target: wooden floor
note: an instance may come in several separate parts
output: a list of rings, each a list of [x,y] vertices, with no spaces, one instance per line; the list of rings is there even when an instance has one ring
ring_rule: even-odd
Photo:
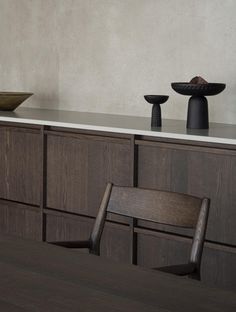
[[[11,311],[67,311],[80,311],[84,312],[101,311],[125,311],[129,312],[146,311],[154,312],[179,311],[203,312],[207,311],[236,312],[236,293],[217,289],[209,288],[196,281],[180,278],[164,273],[132,266],[114,263],[105,259],[76,251],[72,251],[59,247],[32,241],[27,241],[4,235],[0,235],[0,311],[6,312]]]

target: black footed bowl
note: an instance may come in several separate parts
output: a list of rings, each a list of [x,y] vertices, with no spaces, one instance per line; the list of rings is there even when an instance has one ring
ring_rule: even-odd
[[[167,101],[169,97],[170,96],[162,95],[145,95],[144,97],[147,102],[151,104],[161,104]]]
[[[194,96],[211,96],[216,95],[220,93],[225,89],[226,85],[222,83],[212,83],[200,84],[196,84],[181,82],[173,82],[175,83],[171,83],[172,88],[178,93],[183,95]]]

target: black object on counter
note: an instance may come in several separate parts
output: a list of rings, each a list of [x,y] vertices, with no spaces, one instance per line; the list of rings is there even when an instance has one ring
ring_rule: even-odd
[[[153,104],[152,111],[151,123],[151,127],[160,127],[162,126],[161,109],[160,104],[162,104],[166,102],[168,100],[169,96],[163,95],[145,95],[144,97],[147,102],[151,104]]]
[[[210,96],[217,95],[225,89],[226,85],[222,83],[190,83],[176,82],[171,84],[172,88],[178,93],[183,95],[187,95],[191,96],[188,103],[187,126],[187,128],[194,129],[208,129],[209,127],[208,106],[208,102],[205,96]]]

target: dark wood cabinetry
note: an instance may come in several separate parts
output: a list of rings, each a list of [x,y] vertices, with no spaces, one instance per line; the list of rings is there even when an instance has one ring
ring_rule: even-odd
[[[207,234],[206,238],[211,241],[229,244],[236,245],[236,237],[235,233],[236,223],[236,194],[235,190],[236,180],[236,150],[224,150],[215,148],[195,147],[184,145],[170,144],[150,142],[139,142],[138,186],[142,187],[155,188],[171,191],[175,191],[202,197],[207,197],[211,199],[211,204]]]
[[[150,234],[148,235],[138,234],[138,265],[144,266],[152,268],[179,263],[184,263],[189,256],[191,244],[191,240],[180,236],[173,236],[171,237],[162,233],[157,233]],[[234,248],[226,250],[220,245],[212,245],[206,242],[203,254],[202,265],[201,280],[205,283],[212,286],[218,285],[218,286],[230,289],[236,289],[236,271],[235,267],[236,263],[236,253]]]
[[[138,150],[138,186],[141,187],[153,188],[184,193],[201,197],[207,197],[211,199],[211,205],[206,239],[208,242],[204,251],[203,262],[204,267],[202,277],[208,284],[236,288],[236,236],[235,232],[236,224],[236,195],[235,191],[236,179],[236,150],[232,149],[223,149],[219,147],[192,146],[190,145],[171,143],[173,144],[155,141],[137,140]],[[189,243],[187,237],[185,242],[179,242],[179,239],[187,234],[185,232],[165,226],[151,225],[144,222],[139,222],[140,226],[146,227],[162,231],[164,233],[173,233],[172,239],[166,234],[169,239],[161,238],[140,238],[140,263],[144,265],[168,265],[172,259],[177,259],[188,252]],[[142,255],[142,250],[149,249],[151,257],[146,257],[144,252]],[[178,259],[181,264],[182,259]],[[152,247],[156,244],[156,248]]]
[[[90,135],[74,134],[68,135],[66,136],[61,136],[49,134],[47,140],[48,144],[47,151],[47,207],[90,216],[96,216],[107,182],[112,182],[119,185],[130,185],[132,173],[131,168],[131,147],[130,140],[125,138],[116,138]]]
[[[65,214],[61,213],[56,213],[52,211],[47,213],[46,221],[47,235],[47,241],[74,240],[78,239],[78,237],[83,240],[87,240],[90,234],[95,218],[90,218]],[[103,234],[101,244],[101,256],[108,257],[116,261],[120,261],[124,263],[130,263],[129,257],[130,253],[129,246],[130,248],[129,239],[129,230],[128,226],[123,225],[109,222],[106,222],[105,228]],[[88,252],[85,250],[77,250],[77,252]]]
[[[41,218],[39,209],[31,206],[18,203],[10,202],[11,201],[0,200],[0,230],[6,233],[19,236],[25,238],[30,239],[41,240],[40,230],[41,232]]]
[[[203,257],[202,277],[208,284],[222,286],[229,288],[236,288],[236,237],[235,233],[236,221],[236,197],[235,193],[236,177],[236,147],[217,144],[186,142],[179,140],[162,139],[130,135],[51,127],[12,124],[1,122],[0,127],[0,199],[0,230],[9,233],[37,240],[42,239],[51,240],[86,239],[90,233],[107,181],[119,185],[128,185],[181,192],[202,197],[211,197],[211,204],[206,246]],[[134,229],[137,233],[138,265],[152,267],[156,267],[186,261],[190,247],[191,241],[186,231],[141,221]],[[101,255],[122,262],[130,262],[130,233],[127,218],[109,216],[102,240]]]
[[[10,200],[39,206],[40,196],[39,188],[40,182],[40,164],[41,150],[39,129],[30,129],[18,127],[10,127],[0,126],[0,144],[1,148],[0,157],[0,173],[1,177],[0,184],[0,198],[2,198]]]

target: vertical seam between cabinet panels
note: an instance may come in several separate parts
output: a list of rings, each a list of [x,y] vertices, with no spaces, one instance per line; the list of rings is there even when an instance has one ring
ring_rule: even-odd
[[[45,133],[46,127],[45,125],[41,126],[40,134],[41,138],[41,161],[40,188],[40,200],[41,220],[41,239],[42,241],[46,241],[46,213],[45,215],[44,210],[46,207],[47,187],[47,137]]]
[[[130,256],[131,264],[137,265],[137,234],[138,233],[134,232],[134,229],[137,225],[137,219],[135,218],[130,218]],[[137,150],[138,152],[137,147],[135,144],[135,135],[132,135],[130,145],[131,143],[131,163],[132,167],[131,186],[133,187],[137,187],[137,161],[138,157]]]

